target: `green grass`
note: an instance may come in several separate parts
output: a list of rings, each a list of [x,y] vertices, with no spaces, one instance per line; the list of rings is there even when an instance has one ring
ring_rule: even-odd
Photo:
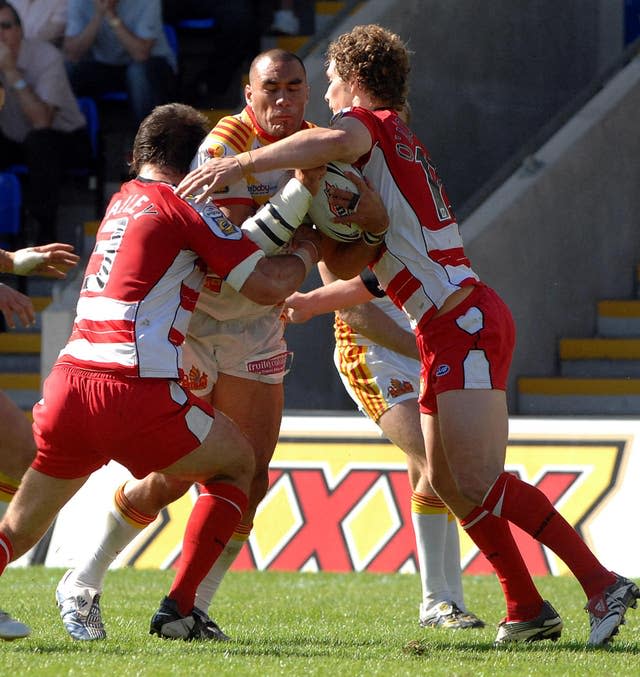
[[[1,577],[0,606],[33,628],[31,637],[13,642],[0,642],[0,675],[12,675],[116,677],[190,675],[269,676],[273,675],[374,676],[392,677],[406,675],[496,677],[503,676],[599,676],[640,675],[640,612],[629,611],[628,621],[609,649],[587,649],[588,623],[582,591],[573,578],[544,577],[536,580],[540,590],[564,617],[565,631],[558,643],[545,642],[494,649],[492,644],[504,607],[501,593],[494,577],[464,577],[467,606],[487,621],[486,629],[465,631],[427,630],[418,627],[419,579],[412,575],[259,573],[253,572],[230,573],[224,582],[214,616],[224,630],[235,639],[227,643],[164,641],[148,635],[149,619],[170,585],[172,572],[126,569],[109,572],[102,607],[109,638],[99,642],[74,642],[64,632],[53,600],[54,590],[63,570],[36,567],[9,570]]]

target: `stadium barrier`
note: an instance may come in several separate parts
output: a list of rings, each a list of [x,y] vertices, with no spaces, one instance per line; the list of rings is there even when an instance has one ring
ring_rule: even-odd
[[[251,536],[234,565],[235,569],[326,571],[414,572],[417,561],[410,514],[410,494],[403,453],[380,436],[375,425],[360,415],[285,416],[279,442],[271,467],[269,492],[259,509]],[[623,528],[637,511],[640,502],[634,479],[640,477],[640,421],[515,418],[510,421],[507,469],[541,488],[565,517],[581,534],[606,566],[632,577],[640,577],[640,547],[637,539],[620,537]],[[63,511],[40,547],[19,560],[15,565],[34,563],[34,555],[47,566],[68,567],[96,540],[116,487],[130,475],[124,468],[113,462],[96,473]],[[174,566],[180,554],[184,525],[198,492],[195,488],[165,510],[117,558],[114,566],[165,568]],[[513,531],[533,575],[562,575],[568,571],[558,558],[518,529]],[[461,530],[461,552],[464,573],[473,574],[491,573],[491,567]]]

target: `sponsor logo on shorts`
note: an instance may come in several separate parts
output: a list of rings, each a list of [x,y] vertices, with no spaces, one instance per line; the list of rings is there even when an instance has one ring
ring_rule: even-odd
[[[289,366],[289,359],[292,353],[288,351],[261,360],[257,360],[247,363],[247,372],[268,375],[279,374],[288,370]]]
[[[391,378],[389,386],[387,389],[387,397],[394,398],[407,393],[414,392],[414,389],[411,383],[412,382]]]
[[[204,286],[207,290],[217,294],[220,293],[221,288],[222,284],[222,278],[214,276],[208,275],[205,279]]]
[[[207,387],[209,378],[207,373],[202,372],[194,366],[192,366],[188,373],[183,374],[179,384],[192,391],[205,389]]]
[[[435,376],[437,377],[441,377],[447,375],[450,371],[450,367],[446,364],[442,364],[437,367],[435,371]]]

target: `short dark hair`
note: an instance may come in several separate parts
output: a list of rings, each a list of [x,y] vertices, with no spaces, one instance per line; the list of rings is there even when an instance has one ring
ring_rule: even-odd
[[[192,107],[185,104],[171,103],[156,107],[141,123],[133,142],[133,154],[130,171],[137,174],[143,165],[149,163],[161,167],[166,167],[186,175],[200,144],[209,131],[210,125],[206,117]]]
[[[15,8],[12,4],[4,0],[0,0],[0,9],[9,9],[13,16],[14,22],[17,26],[22,27],[21,20],[19,14]]]
[[[327,61],[335,61],[336,71],[343,81],[357,84],[386,106],[398,110],[404,110],[408,93],[408,78],[410,70],[409,51],[402,39],[392,32],[376,24],[355,26],[349,33],[344,33],[329,45],[327,52]]]
[[[259,62],[265,59],[269,59],[274,62],[281,62],[286,63],[293,62],[297,62],[300,66],[306,78],[306,69],[303,61],[297,54],[280,48],[273,48],[259,53],[251,62],[249,71],[250,75],[254,70]]]

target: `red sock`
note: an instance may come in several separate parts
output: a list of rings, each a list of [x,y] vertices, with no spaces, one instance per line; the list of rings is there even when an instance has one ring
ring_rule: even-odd
[[[248,504],[248,498],[242,490],[230,484],[215,482],[204,486],[204,492],[200,494],[193,508],[186,527],[180,563],[168,597],[175,600],[182,615],[187,615],[192,612],[197,588],[221,553],[239,522]]]
[[[4,533],[0,532],[0,575],[3,573],[8,564],[12,561],[13,557],[13,548],[10,540]]]
[[[557,511],[542,491],[520,479],[511,473],[503,472],[497,479],[485,498],[482,505],[486,510],[515,524],[551,550],[563,560],[581,584],[588,599],[599,593],[616,580],[615,576],[601,564],[572,526]]]
[[[461,525],[493,567],[497,575],[505,597],[507,609],[507,621],[524,621],[533,619],[540,613],[543,601],[534,584],[511,532],[508,522],[487,512],[482,507],[477,507],[460,522]]]

